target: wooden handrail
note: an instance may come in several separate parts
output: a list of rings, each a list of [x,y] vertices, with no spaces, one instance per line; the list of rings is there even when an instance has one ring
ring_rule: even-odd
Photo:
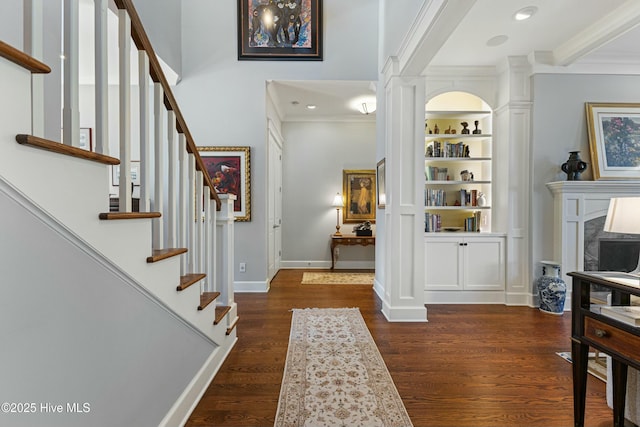
[[[177,132],[185,134],[187,145],[187,151],[195,156],[197,169],[203,172],[204,182],[211,190],[211,198],[216,201],[217,210],[221,210],[221,202],[216,192],[205,167],[201,157],[198,152],[197,147],[189,130],[168,82],[161,67],[158,59],[145,31],[139,16],[131,0],[115,0],[116,6],[120,9],[126,9],[131,20],[131,36],[138,49],[146,51],[149,58],[150,76],[154,82],[158,82],[162,85],[165,95],[164,104],[167,109],[174,111],[176,118],[177,126]]]
[[[50,73],[51,71],[50,67],[43,63],[20,50],[4,42],[0,41],[0,56],[26,69],[32,73],[39,73],[43,74]]]

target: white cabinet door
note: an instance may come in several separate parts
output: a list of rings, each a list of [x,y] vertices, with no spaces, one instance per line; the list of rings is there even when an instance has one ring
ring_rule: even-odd
[[[425,289],[432,290],[462,290],[463,279],[462,260],[462,247],[460,239],[452,237],[448,238],[425,239]]]
[[[465,269],[464,274],[464,289],[469,290],[505,290],[505,260],[503,239],[498,237],[493,238],[485,237],[471,237],[465,239],[464,252]]]

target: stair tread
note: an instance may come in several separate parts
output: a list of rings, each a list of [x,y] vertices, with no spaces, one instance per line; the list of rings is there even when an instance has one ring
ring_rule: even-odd
[[[147,258],[147,262],[150,263],[156,262],[175,256],[182,254],[187,252],[187,248],[168,248],[164,249],[156,249],[152,251],[152,255]]]
[[[46,74],[52,72],[49,66],[36,59],[24,52],[4,42],[0,41],[0,56],[24,68],[32,73],[39,73]]]
[[[226,335],[230,335],[233,330],[237,325],[239,320],[239,317],[236,317],[232,324],[232,325],[229,326],[226,331]]]
[[[206,277],[206,274],[200,273],[195,273],[191,274],[188,274],[180,277],[180,285],[178,285],[177,290],[177,291],[181,291],[186,289],[190,286],[198,282]]]
[[[215,319],[213,324],[216,325],[220,323],[227,313],[231,310],[231,306],[217,306],[215,312]]]
[[[205,308],[219,296],[220,296],[220,292],[203,292],[200,297],[200,305],[198,306],[198,310],[202,310]]]
[[[100,213],[98,217],[102,220],[109,220],[132,219],[157,218],[161,216],[161,212],[107,212],[105,213]]]
[[[116,158],[93,152],[77,147],[70,146],[57,142],[25,134],[20,134],[16,136],[16,141],[21,144],[30,146],[42,149],[60,154],[97,162],[109,165],[116,165],[120,164],[120,160]]]

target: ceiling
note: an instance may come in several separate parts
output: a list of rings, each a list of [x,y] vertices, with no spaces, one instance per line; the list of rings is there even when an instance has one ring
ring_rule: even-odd
[[[476,0],[473,5],[432,59],[428,66],[498,66],[509,56],[527,56],[534,66],[550,66],[559,72],[584,72],[587,66],[597,65],[599,72],[615,72],[614,67],[627,73],[640,74],[640,29],[636,27],[640,22],[640,0]],[[356,111],[351,105],[351,101],[362,96],[375,96],[375,87],[370,82],[342,81],[275,81],[269,83],[269,90],[284,121],[314,120],[375,120],[375,114],[364,115]],[[529,20],[516,21],[513,17],[517,10],[531,6],[537,7],[537,11]],[[487,42],[497,36],[501,39],[507,39],[502,44],[491,46]],[[318,105],[314,111],[306,109],[307,104]]]

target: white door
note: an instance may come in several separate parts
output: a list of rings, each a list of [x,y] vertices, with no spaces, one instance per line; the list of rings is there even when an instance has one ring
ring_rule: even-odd
[[[269,149],[268,157],[269,159],[268,170],[268,268],[269,280],[273,278],[280,268],[282,253],[282,221],[281,217],[282,207],[282,142],[276,130],[272,128],[271,122],[269,122]]]

